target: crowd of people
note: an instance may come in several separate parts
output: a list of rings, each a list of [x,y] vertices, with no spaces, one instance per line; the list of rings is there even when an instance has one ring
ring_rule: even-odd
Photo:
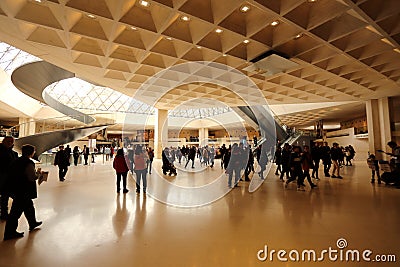
[[[14,137],[6,136],[0,145],[0,219],[7,220],[4,235],[4,240],[23,237],[24,232],[17,232],[19,218],[24,214],[28,222],[30,232],[42,224],[36,217],[33,199],[37,198],[37,180],[44,175],[40,168],[36,169],[32,158],[35,153],[35,147],[29,144],[22,146],[22,154],[20,158],[13,149]],[[198,159],[201,166],[213,168],[217,157],[221,159],[221,167],[228,176],[228,187],[233,188],[238,185],[239,181],[250,181],[250,173],[257,173],[261,179],[265,179],[264,172],[269,161],[269,152],[266,146],[257,146],[253,151],[251,145],[245,142],[240,142],[227,147],[223,145],[217,148],[213,146],[188,146],[164,148],[162,155],[162,169],[164,174],[177,175],[175,164],[182,164],[184,160],[186,169],[191,161],[191,167],[195,168],[194,161]],[[319,180],[319,166],[322,160],[324,176],[341,179],[340,170],[343,166],[352,166],[352,161],[356,152],[352,146],[340,147],[338,143],[333,143],[332,148],[326,143],[316,145],[311,148],[306,145],[302,147],[284,144],[282,148],[278,145],[274,156],[274,161],[277,166],[275,173],[283,182],[286,177],[285,188],[292,182],[297,181],[297,188],[300,192],[305,190],[304,181],[306,178],[311,188],[317,187],[312,178]],[[123,193],[128,193],[127,182],[127,175],[129,171],[136,174],[136,192],[145,194],[147,187],[147,173],[151,174],[154,151],[149,147],[141,145],[136,145],[117,149],[116,156],[111,156],[116,174],[117,193],[121,192],[121,181]],[[72,155],[74,159],[74,165],[77,165],[76,154],[81,154],[76,146],[71,153],[71,147],[60,145],[55,156],[54,165],[58,165],[60,181],[64,181]],[[400,174],[400,147],[392,141],[387,144],[392,150],[389,154],[394,158],[393,167]],[[10,211],[8,205],[10,197],[13,199]],[[254,169],[255,159],[258,163],[258,170]],[[84,146],[83,153],[84,157],[88,148]],[[378,164],[375,159],[372,164]]]
[[[274,162],[275,162],[277,166],[275,174],[280,176],[280,180],[284,181],[284,177],[286,177],[286,186],[291,182],[297,180],[297,189],[303,191],[305,186],[304,179],[306,178],[312,189],[317,186],[312,182],[311,178],[319,179],[319,167],[322,160],[324,176],[327,177],[342,179],[343,178],[340,174],[340,169],[344,166],[352,166],[352,161],[356,153],[353,147],[350,145],[346,147],[340,147],[338,143],[333,143],[331,148],[326,141],[324,144],[320,143],[316,144],[311,148],[308,146],[303,146],[303,150],[300,146],[292,146],[286,143],[282,148],[278,146],[275,152]],[[346,165],[344,160],[344,159],[346,159]],[[311,175],[309,174],[312,169]]]

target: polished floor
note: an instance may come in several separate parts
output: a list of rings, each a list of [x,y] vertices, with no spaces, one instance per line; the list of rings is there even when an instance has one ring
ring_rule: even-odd
[[[259,189],[253,193],[248,193],[248,182],[240,182],[239,186],[211,204],[192,208],[167,205],[154,198],[153,194],[161,179],[155,179],[159,172],[155,171],[149,178],[148,195],[136,194],[133,178],[129,179],[129,194],[116,194],[115,175],[110,163],[97,159],[97,163],[86,166],[70,167],[65,183],[58,182],[56,169],[53,165],[42,168],[50,171],[49,181],[39,186],[39,197],[35,202],[38,220],[42,220],[44,225],[39,229],[30,233],[24,216],[20,220],[19,231],[25,231],[25,238],[0,242],[0,267],[19,266],[40,267],[71,266],[77,267],[90,266],[102,267],[111,266],[175,266],[341,266],[400,266],[400,190],[383,185],[370,185],[370,173],[365,162],[355,162],[355,166],[342,168],[343,180],[321,177],[316,189],[311,190],[308,185],[305,192],[297,191],[294,183],[285,188],[272,171]],[[186,187],[196,187],[211,183],[216,179],[223,179],[227,188],[226,176],[217,163],[216,167],[199,170],[198,162],[193,172],[178,166],[178,176],[162,178],[174,185]],[[348,250],[360,250],[360,262],[352,262],[339,254],[345,255]],[[397,262],[376,263],[375,255],[395,255]],[[304,250],[316,250],[316,261],[302,260],[301,256]],[[362,252],[367,249],[372,251],[370,263],[362,259]],[[320,255],[323,250],[328,248],[339,250],[330,260],[328,253]],[[277,252],[270,257],[271,250],[286,250],[285,256],[282,251],[278,260]],[[268,246],[268,258],[262,261],[266,254],[261,250]],[[3,233],[5,222],[0,223],[0,237]],[[155,162],[154,169],[159,169],[160,162]],[[300,256],[296,262],[296,250]],[[161,189],[169,191],[169,186]],[[347,246],[342,245],[346,240]],[[338,259],[333,258],[337,253]]]

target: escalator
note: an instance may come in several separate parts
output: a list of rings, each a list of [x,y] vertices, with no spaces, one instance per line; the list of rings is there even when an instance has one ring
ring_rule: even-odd
[[[233,107],[233,110],[241,117],[245,120],[245,122],[254,128],[259,130],[261,134],[261,139],[265,141],[275,137],[276,139],[281,140],[286,140],[290,137],[282,126],[275,117],[272,121],[271,111],[262,106],[251,106],[253,107],[245,106]],[[270,140],[274,142],[277,140]],[[261,142],[258,143],[261,144]]]
[[[78,140],[82,138],[97,132],[104,129],[111,124],[106,124],[104,125],[88,126],[76,128],[62,130],[58,130],[50,132],[46,132],[32,135],[15,139],[14,150],[20,153],[21,151],[21,147],[25,144],[30,144],[36,147],[36,154],[37,156],[55,147]]]

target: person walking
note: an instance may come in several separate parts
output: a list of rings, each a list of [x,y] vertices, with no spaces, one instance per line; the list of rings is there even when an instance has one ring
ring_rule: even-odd
[[[84,161],[85,161],[84,165],[88,165],[88,158],[90,153],[89,146],[88,148],[85,144],[83,150]]]
[[[13,198],[13,201],[10,213],[5,227],[4,236],[4,240],[6,240],[23,237],[24,233],[22,232],[17,232],[18,221],[23,212],[29,224],[29,231],[33,230],[42,224],[42,222],[36,220],[35,208],[32,200],[37,198],[37,190],[36,181],[43,173],[38,169],[36,172],[34,163],[31,159],[35,153],[35,147],[31,145],[24,145],[22,148],[22,156],[17,159],[13,164],[13,174],[12,172],[13,180],[10,191]]]
[[[333,165],[333,169],[331,177],[333,178],[337,178],[342,179],[342,176],[340,176],[339,171],[340,170],[339,163],[339,159],[341,158],[342,152],[341,148],[340,148],[338,143],[333,143],[333,147],[331,149],[331,153],[330,151],[331,158]],[[337,175],[335,175],[335,171],[337,171]]]
[[[62,145],[59,146],[59,151],[56,153],[54,161],[54,165],[59,167],[59,181],[63,182],[64,180],[65,182],[65,177],[67,173],[68,169],[69,164],[70,166],[69,160],[69,156],[71,155],[67,155],[66,151],[64,150],[64,146]]]
[[[316,187],[317,187],[312,181],[310,175],[310,169],[314,168],[313,167],[313,162],[309,147],[310,146],[305,145],[304,147],[303,145],[303,152],[301,155],[301,161],[303,172],[303,177],[307,178],[307,180],[310,185],[312,189]]]
[[[294,146],[289,159],[289,164],[291,171],[291,175],[290,179],[286,181],[285,187],[287,187],[289,183],[296,180],[297,178],[297,190],[300,191],[305,191],[304,187],[304,177],[302,169],[301,160],[301,154],[300,147],[298,146]]]
[[[231,153],[228,165],[229,166],[225,169],[229,176],[228,179],[228,187],[232,188],[236,186],[237,186],[238,183],[240,179],[240,171],[243,164],[243,158],[242,152],[237,143],[234,143],[232,147]],[[234,184],[232,185],[233,172],[235,173]]]
[[[5,136],[0,145],[0,219],[5,221],[8,217],[8,203],[10,197],[8,191],[8,184],[10,177],[11,167],[14,162],[18,157],[17,152],[13,151],[14,142],[14,138],[10,136]]]
[[[283,181],[283,179],[286,173],[286,180],[289,180],[291,176],[290,173],[290,164],[291,146],[287,143],[285,143],[283,149],[282,148],[281,162],[281,166],[282,170],[280,176],[280,180]]]
[[[323,162],[324,168],[324,173],[325,177],[330,177],[329,171],[331,167],[332,162],[331,159],[331,151],[330,147],[329,147],[327,142],[324,142],[324,146],[322,147],[321,148],[321,157]]]
[[[113,165],[114,170],[115,168],[117,179],[117,183],[116,181],[117,189],[117,193],[120,193],[120,187],[121,179],[122,177],[123,189],[123,193],[128,193],[129,191],[127,188],[127,174],[129,170],[129,167],[127,163],[129,160],[124,156],[124,152],[123,149],[119,149],[118,148],[116,157],[114,158]]]
[[[282,148],[279,146],[277,146],[274,157],[274,161],[277,166],[275,173],[275,175],[280,175],[278,174],[282,173],[281,164],[282,152]]]
[[[194,166],[194,162],[196,155],[196,148],[197,147],[193,146],[189,149],[188,155],[188,159],[185,165],[185,169],[186,168],[190,160],[191,162],[192,160],[192,168],[196,168]]]
[[[73,150],[74,166],[77,166],[80,155],[79,147],[77,146],[75,146]]]
[[[135,149],[134,158],[134,162],[135,166],[134,167],[134,171],[136,175],[136,191],[139,195],[140,191],[140,184],[142,179],[143,189],[143,193],[145,194],[146,193],[147,183],[147,178],[146,180],[147,172],[147,167],[146,162],[148,158],[147,153],[143,152],[142,147],[143,146],[138,145]]]
[[[149,174],[151,174],[152,169],[152,165],[154,158],[154,152],[152,148],[150,147],[148,147],[147,154],[148,154],[147,167]],[[178,152],[180,152],[180,150],[178,147]],[[179,160],[180,162],[180,159]]]
[[[319,180],[319,167],[321,156],[321,149],[320,144],[316,144],[316,145],[312,147],[311,152],[311,156],[313,161],[313,165],[312,178],[314,178],[317,180]]]
[[[71,155],[72,152],[70,147],[68,144],[65,149],[65,153],[68,159],[69,164],[67,165],[70,165]]]

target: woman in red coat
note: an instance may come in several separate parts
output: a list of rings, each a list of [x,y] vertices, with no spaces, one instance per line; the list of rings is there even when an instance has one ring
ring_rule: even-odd
[[[129,170],[129,168],[127,164],[127,160],[125,156],[124,157],[124,153],[123,149],[118,149],[116,157],[114,159],[113,163],[113,167],[116,171],[117,179],[117,193],[120,193],[120,186],[121,178],[122,176],[123,186],[123,193],[125,193],[129,192],[129,191],[126,186],[127,186],[127,174]]]

